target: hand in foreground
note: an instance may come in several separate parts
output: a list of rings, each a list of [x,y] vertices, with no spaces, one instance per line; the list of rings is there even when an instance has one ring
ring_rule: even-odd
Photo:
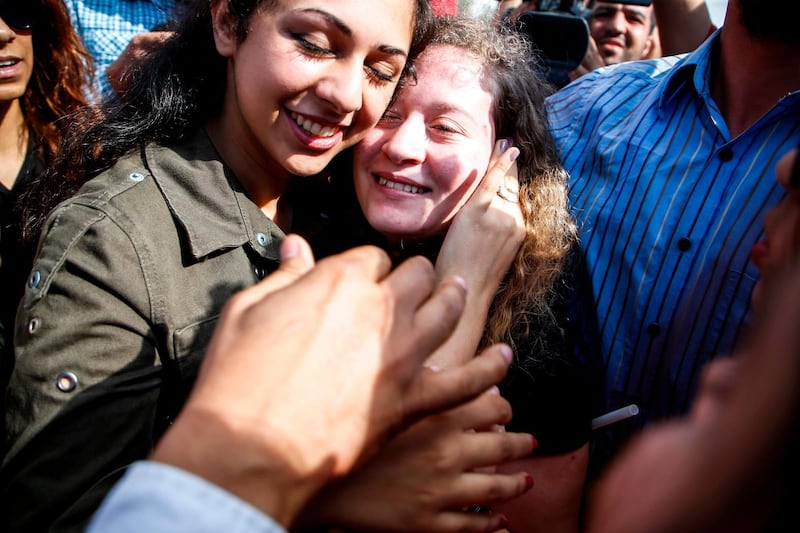
[[[448,230],[436,263],[437,279],[441,280],[456,274],[466,281],[468,289],[466,308],[456,332],[441,350],[435,354],[430,363],[442,366],[463,362],[474,356],[485,325],[486,315],[500,284],[508,271],[525,237],[525,224],[519,202],[512,199],[520,193],[515,161],[520,151],[515,147],[507,147],[505,139],[497,142],[493,156],[493,161],[478,187],[456,216]],[[505,199],[498,194],[499,187],[505,187]]]
[[[496,514],[467,512],[467,506],[489,505],[517,497],[532,487],[533,479],[528,473],[496,474],[493,468],[481,469],[528,456],[533,452],[535,441],[530,435],[484,431],[494,424],[505,424],[511,419],[510,405],[493,390],[469,403],[446,412],[428,417],[396,437],[375,456],[356,468],[347,478],[323,490],[307,507],[300,519],[303,525],[333,525],[348,530],[365,531],[429,533],[494,531],[505,524],[504,517]]]
[[[180,416],[159,444],[152,458],[193,472],[241,497],[285,524],[291,524],[299,508],[327,482],[348,472],[359,459],[395,432],[426,414],[443,410],[475,397],[503,378],[511,355],[507,347],[496,346],[464,366],[436,373],[423,368],[420,363],[451,333],[464,305],[465,291],[460,281],[451,279],[435,286],[433,267],[426,259],[412,258],[390,273],[390,259],[377,248],[362,247],[322,261],[315,268],[306,242],[292,235],[282,245],[283,264],[278,272],[232,298],[224,309],[192,393]]]

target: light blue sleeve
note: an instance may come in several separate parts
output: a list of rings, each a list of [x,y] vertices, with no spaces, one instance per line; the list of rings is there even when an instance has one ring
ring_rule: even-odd
[[[87,533],[158,533],[162,532],[177,533],[286,533],[284,528],[269,517],[251,505],[204,479],[172,466],[156,462],[142,461],[131,466],[123,477],[105,499],[90,523]]]

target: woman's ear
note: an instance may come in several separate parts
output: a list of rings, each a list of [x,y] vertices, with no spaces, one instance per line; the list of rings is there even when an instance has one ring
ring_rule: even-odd
[[[228,0],[217,0],[212,2],[211,8],[212,26],[216,48],[218,53],[222,56],[228,58],[233,57],[238,43],[236,29],[237,24],[233,17],[230,13],[228,7]]]

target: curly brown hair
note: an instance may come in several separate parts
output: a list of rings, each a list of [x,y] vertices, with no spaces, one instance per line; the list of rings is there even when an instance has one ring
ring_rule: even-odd
[[[540,71],[538,59],[531,46],[524,36],[506,27],[497,28],[487,21],[463,17],[439,17],[433,25],[430,45],[443,44],[459,47],[482,64],[484,82],[495,101],[494,119],[497,138],[510,138],[520,151],[517,162],[520,187],[519,196],[526,229],[526,236],[503,283],[495,296],[481,343],[483,347],[498,342],[507,342],[514,348],[529,337],[531,323],[553,322],[550,302],[555,282],[560,276],[569,252],[577,243],[577,226],[568,209],[567,174],[561,164],[556,145],[549,129],[545,108],[545,99],[554,89],[536,73]]]
[[[81,39],[75,31],[63,0],[28,0],[36,3],[32,6],[33,24],[32,28],[34,60],[33,72],[25,93],[20,102],[27,125],[47,166],[52,162],[71,116],[87,104],[87,96],[93,74],[91,59]]]

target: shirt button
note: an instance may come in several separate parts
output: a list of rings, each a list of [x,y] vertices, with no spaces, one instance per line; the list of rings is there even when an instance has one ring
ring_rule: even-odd
[[[77,386],[78,381],[77,376],[73,373],[68,371],[64,371],[59,373],[56,380],[56,387],[62,392],[72,392]]]
[[[129,174],[129,179],[135,182],[140,182],[144,180],[145,178],[144,174],[143,174],[139,172],[131,172],[133,173]]]
[[[684,252],[688,251],[691,247],[691,241],[687,238],[681,238],[680,240],[679,238],[677,245],[680,251]]]
[[[725,147],[720,150],[718,155],[719,159],[723,162],[727,162],[733,159],[734,154],[732,149]]]
[[[41,324],[41,323],[40,319],[36,318],[32,318],[29,322],[27,326],[27,331],[31,334],[35,333],[39,328]]]
[[[652,323],[647,326],[647,334],[651,337],[656,337],[660,334],[661,330],[660,326],[656,323]]]
[[[38,287],[41,280],[41,276],[40,271],[36,270],[31,273],[31,274],[28,281],[28,284],[30,288],[36,288]]]
[[[268,242],[268,238],[265,233],[261,233],[260,232],[256,234],[256,240],[260,246],[265,247],[266,247]]]

